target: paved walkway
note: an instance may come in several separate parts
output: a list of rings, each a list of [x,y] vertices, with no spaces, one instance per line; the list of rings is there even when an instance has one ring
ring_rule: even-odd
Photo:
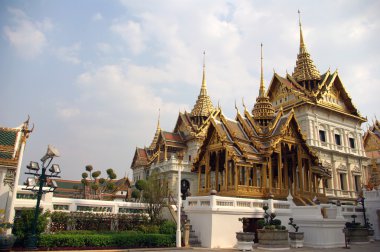
[[[305,252],[317,251],[324,252],[380,252],[380,241],[375,242],[366,244],[356,245],[351,245],[349,249],[343,248],[332,248],[326,249],[306,248],[308,247],[300,248],[292,248],[284,251]],[[109,250],[81,250],[81,252],[155,252],[159,251],[178,252],[208,252],[208,251],[212,252],[216,251],[225,252],[236,252],[240,250],[234,249],[219,249],[197,248],[153,248],[151,249],[131,249]],[[254,249],[254,251],[261,252],[268,251],[270,250]],[[56,252],[68,252],[67,251],[53,251]]]

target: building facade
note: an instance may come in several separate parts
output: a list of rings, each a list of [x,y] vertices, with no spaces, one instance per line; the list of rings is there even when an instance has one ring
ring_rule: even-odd
[[[300,44],[294,72],[283,77],[275,72],[266,93],[264,89],[262,74],[259,94],[256,104],[257,108],[252,110],[252,114],[246,111],[242,115],[238,114],[235,120],[227,119],[220,110],[213,107],[207,95],[204,71],[201,91],[192,113],[180,113],[174,131],[169,133],[161,130],[158,125],[155,137],[149,148],[137,148],[132,165],[135,180],[144,179],[155,167],[159,171],[171,173],[168,177],[170,186],[175,193],[176,178],[178,164],[175,153],[181,150],[185,152],[185,157],[182,163],[184,167],[184,176],[191,181],[191,191],[193,195],[205,194],[208,189],[217,189],[230,186],[227,182],[238,184],[234,179],[228,179],[228,176],[244,176],[235,174],[231,175],[225,174],[206,176],[206,171],[198,172],[200,161],[205,164],[211,160],[202,160],[206,146],[204,141],[210,141],[212,132],[207,129],[212,125],[214,131],[220,133],[220,126],[224,132],[231,133],[231,128],[236,128],[234,134],[241,132],[241,144],[251,144],[255,149],[245,146],[245,151],[250,151],[253,157],[259,149],[255,146],[265,146],[267,141],[274,141],[267,135],[255,136],[259,131],[261,127],[267,128],[267,134],[286,116],[294,118],[294,127],[301,129],[295,139],[300,143],[304,140],[307,147],[302,147],[307,153],[307,161],[311,176],[305,171],[297,170],[299,178],[293,176],[291,181],[298,181],[297,186],[315,186],[315,193],[324,193],[329,200],[352,200],[358,197],[359,192],[368,179],[367,170],[367,159],[363,145],[361,124],[367,120],[362,116],[354,105],[349,94],[345,88],[337,71],[331,71],[321,74],[315,65],[306,47],[300,21]],[[270,169],[263,168],[270,165],[268,161],[261,161],[256,173],[256,184],[260,179],[261,186],[271,186],[265,189],[271,191],[280,185],[284,187],[288,179],[288,184],[283,189],[290,189],[290,178],[280,177],[282,167],[270,174]],[[208,158],[225,165],[225,173],[229,164],[224,164],[222,159],[228,157],[227,152],[221,152],[215,151],[216,157],[207,156]],[[292,163],[295,167],[304,166],[297,149],[294,154],[297,161]],[[265,116],[260,114],[264,109],[269,113]],[[276,147],[278,155],[282,152],[281,147]],[[198,177],[192,176],[191,171],[198,173]],[[263,125],[256,128],[253,122]],[[315,154],[318,161],[311,158]],[[310,179],[303,182],[301,178]],[[276,163],[279,167],[285,164]],[[224,141],[217,139],[219,144]],[[252,139],[247,142],[244,138]],[[281,176],[287,173],[283,171]],[[315,174],[315,182],[312,174]]]
[[[361,124],[366,121],[360,114],[352,102],[351,98],[344,86],[337,70],[333,72],[329,70],[323,74],[319,72],[307,50],[303,37],[301,23],[300,24],[300,44],[294,72],[283,77],[275,73],[271,81],[268,91],[268,95],[276,111],[280,110],[287,111],[294,110],[298,122],[309,146],[316,151],[322,165],[328,169],[332,176],[324,185],[327,194],[330,198],[349,199],[356,198],[360,190],[367,180],[367,160],[362,139]]]
[[[368,173],[369,171],[368,177],[367,184],[366,182],[367,189],[371,190],[379,187],[380,183],[380,124],[377,119],[374,121],[372,126],[370,126],[363,137],[364,147],[367,157],[370,159],[368,165]]]
[[[17,187],[21,169],[21,165],[25,146],[30,133],[33,131],[29,129],[29,119],[17,128],[0,127],[0,209],[5,209],[5,221],[12,222],[14,215],[14,206],[16,198],[16,193],[15,186]]]

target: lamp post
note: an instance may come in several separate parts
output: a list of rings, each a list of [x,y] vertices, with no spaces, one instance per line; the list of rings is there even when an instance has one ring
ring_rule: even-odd
[[[53,192],[57,187],[57,183],[53,180],[48,178],[61,178],[57,175],[60,173],[60,168],[58,164],[52,164],[49,170],[52,174],[46,174],[46,169],[48,168],[54,157],[59,157],[59,153],[57,149],[50,145],[48,145],[48,149],[46,154],[41,158],[41,162],[42,166],[41,173],[39,173],[40,168],[38,162],[30,161],[30,163],[27,167],[29,171],[24,173],[34,177],[28,177],[25,183],[26,187],[24,190],[29,190],[37,194],[37,201],[35,210],[34,217],[31,228],[31,232],[25,244],[27,249],[33,250],[37,249],[37,239],[36,232],[38,221],[40,203],[43,193]]]
[[[178,169],[177,191],[177,221],[176,240],[176,247],[181,247],[181,203],[181,178],[182,162],[184,155],[182,151],[181,151],[177,153],[177,158],[179,162]]]
[[[365,206],[364,201],[365,203],[365,198],[360,196],[359,197],[357,200],[357,202],[361,204],[362,206],[363,211],[364,223],[365,227],[368,227],[366,215]]]

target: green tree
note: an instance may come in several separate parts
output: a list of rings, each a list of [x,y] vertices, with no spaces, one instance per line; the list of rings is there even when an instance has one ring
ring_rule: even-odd
[[[86,198],[88,198],[86,192],[86,187],[89,187],[91,198],[95,198],[102,199],[102,194],[106,191],[113,191],[116,187],[114,179],[116,179],[117,175],[116,174],[113,170],[114,169],[110,168],[106,170],[107,176],[106,178],[99,178],[101,174],[101,171],[93,171],[93,166],[91,165],[86,165],[85,170],[87,171],[82,173],[82,179],[81,181],[84,186],[85,199]]]
[[[162,178],[155,172],[153,172],[146,182],[143,188],[142,194],[143,202],[147,204],[147,212],[150,218],[150,222],[153,224],[158,224],[161,219],[161,212],[163,207],[167,205],[165,197],[166,198],[168,193],[168,189],[165,182],[166,180]]]

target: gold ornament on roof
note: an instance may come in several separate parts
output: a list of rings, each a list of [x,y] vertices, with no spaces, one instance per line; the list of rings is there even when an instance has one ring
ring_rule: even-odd
[[[208,117],[215,109],[212,103],[210,98],[207,93],[206,81],[205,74],[205,53],[204,51],[203,71],[202,84],[199,96],[194,107],[191,112],[192,117],[193,116],[197,116]]]
[[[296,65],[293,72],[292,77],[298,82],[306,81],[311,80],[320,80],[320,73],[318,69],[317,69],[306,48],[303,37],[302,28],[301,24],[300,11],[298,11],[299,15],[300,38],[300,48],[297,57]]]
[[[264,126],[268,125],[268,122],[273,119],[274,115],[274,109],[272,104],[269,100],[269,97],[265,94],[265,90],[263,74],[263,64],[262,49],[263,45],[261,43],[261,71],[260,84],[259,95],[256,100],[256,102],[252,111],[253,117],[254,119],[259,121]]]

